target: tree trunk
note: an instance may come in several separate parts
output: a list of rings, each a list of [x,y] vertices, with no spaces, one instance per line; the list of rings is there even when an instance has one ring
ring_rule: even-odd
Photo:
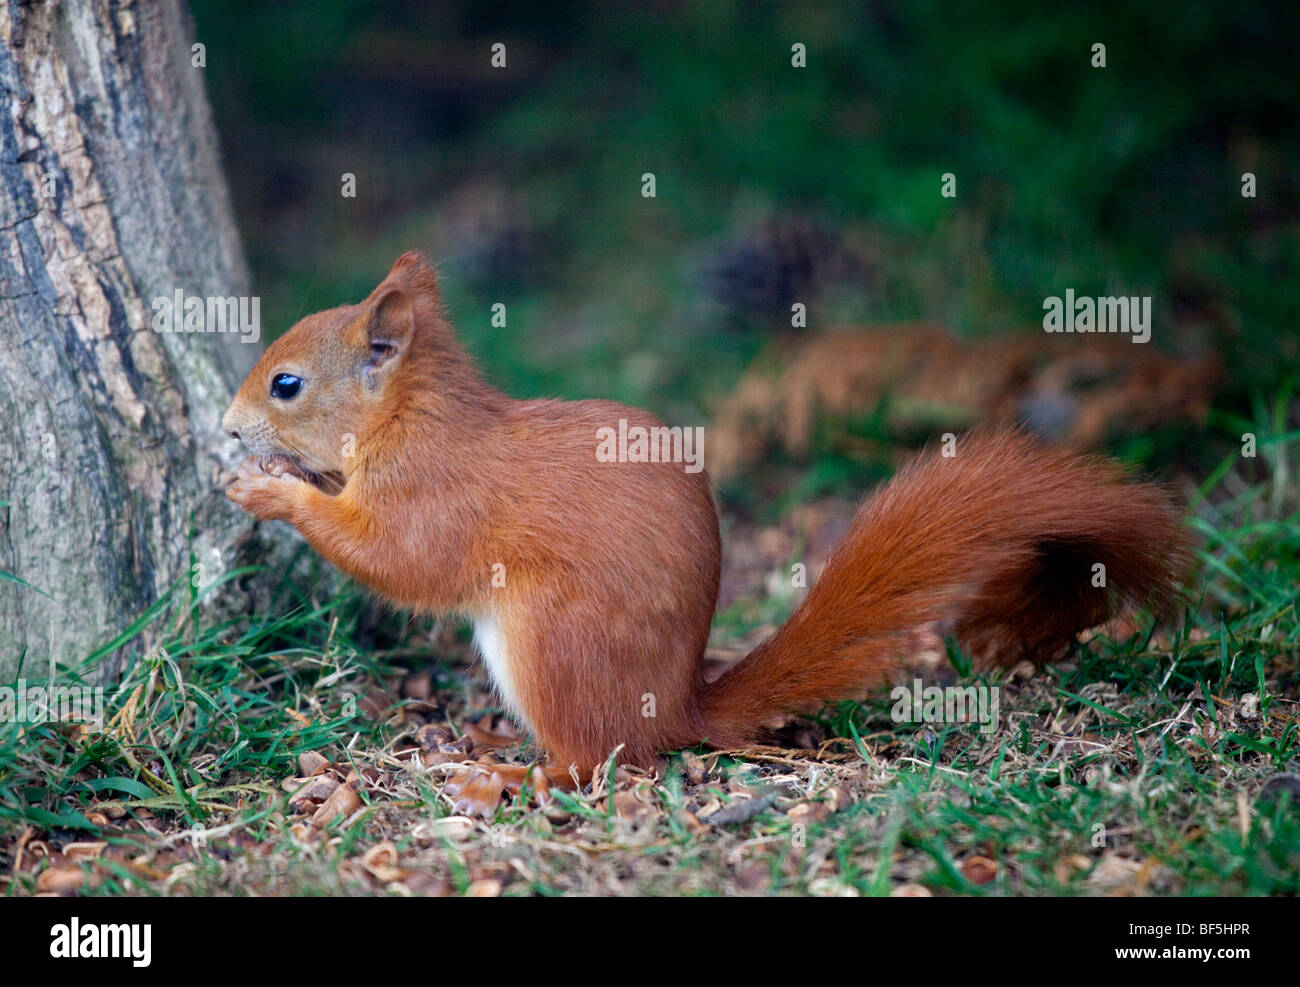
[[[0,329],[0,502],[0,592],[0,683],[10,681],[21,660],[27,676],[44,672],[49,661],[74,664],[121,631],[198,561],[206,578],[231,564],[232,548],[249,525],[214,486],[228,443],[219,430],[223,407],[261,349],[230,333],[170,334],[152,329],[156,297],[247,297],[250,283],[221,168],[201,67],[191,66],[192,26],[177,0],[42,2],[0,1],[0,99]]]

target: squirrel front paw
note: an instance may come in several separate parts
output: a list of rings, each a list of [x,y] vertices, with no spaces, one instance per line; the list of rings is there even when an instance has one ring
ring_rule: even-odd
[[[249,456],[236,468],[234,481],[226,488],[226,497],[260,520],[292,520],[304,489],[311,487],[306,482],[289,472],[267,470],[258,458]]]

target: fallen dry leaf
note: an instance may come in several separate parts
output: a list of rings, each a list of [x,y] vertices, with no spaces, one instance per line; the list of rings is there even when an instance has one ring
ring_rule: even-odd
[[[327,769],[330,763],[328,758],[316,751],[304,751],[299,756],[298,760],[301,776],[306,777],[312,777]]]
[[[93,887],[98,885],[99,877],[92,871],[86,874],[79,866],[65,865],[47,868],[37,877],[37,889],[41,892],[68,895],[79,891],[83,885]]]
[[[968,880],[977,885],[983,885],[991,882],[996,878],[998,871],[998,866],[993,860],[983,856],[973,856],[965,860],[962,864],[962,870],[964,875]]]
[[[312,826],[323,827],[339,816],[346,818],[362,806],[362,801],[355,791],[347,785],[337,787],[312,816],[311,820]]]
[[[415,736],[418,744],[426,750],[440,750],[446,745],[451,745],[457,741],[449,728],[441,724],[428,724],[418,729]]]
[[[304,787],[293,795],[289,801],[290,808],[296,812],[314,811],[317,806],[327,800],[340,785],[336,778],[327,775],[317,777],[305,783]]]
[[[824,821],[831,815],[831,809],[827,804],[819,802],[815,803],[808,803],[804,802],[792,807],[787,815],[791,823],[807,825]]]
[[[614,811],[619,818],[627,821],[636,822],[642,821],[656,814],[656,809],[650,802],[651,797],[650,786],[645,784],[639,784],[632,788],[616,792],[614,796]]]
[[[380,882],[386,884],[396,881],[403,881],[409,872],[398,866],[399,856],[395,845],[389,841],[384,841],[368,849],[362,856],[362,865]]]
[[[420,822],[413,828],[412,834],[418,841],[429,842],[444,839],[461,840],[470,835],[476,828],[476,822],[469,817],[456,815]]]

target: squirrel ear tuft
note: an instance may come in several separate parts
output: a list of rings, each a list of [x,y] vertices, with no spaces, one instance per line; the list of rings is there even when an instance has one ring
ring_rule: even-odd
[[[437,296],[437,280],[436,275],[424,255],[418,251],[407,251],[396,260],[384,281],[385,284],[399,284],[415,291]]]

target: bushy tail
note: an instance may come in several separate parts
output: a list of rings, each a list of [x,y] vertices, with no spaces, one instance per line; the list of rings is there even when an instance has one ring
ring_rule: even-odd
[[[860,508],[850,531],[787,624],[703,691],[700,707],[710,745],[726,748],[750,742],[774,716],[816,709],[824,701],[858,696],[893,679],[926,630],[948,634],[980,664],[1010,665],[1026,657],[1039,662],[1054,658],[1078,633],[1143,604],[1160,613],[1172,610],[1192,559],[1189,536],[1171,499],[1157,486],[1132,482],[1116,463],[1042,445],[1018,430],[974,433],[959,439],[952,458],[930,453],[913,460]]]

